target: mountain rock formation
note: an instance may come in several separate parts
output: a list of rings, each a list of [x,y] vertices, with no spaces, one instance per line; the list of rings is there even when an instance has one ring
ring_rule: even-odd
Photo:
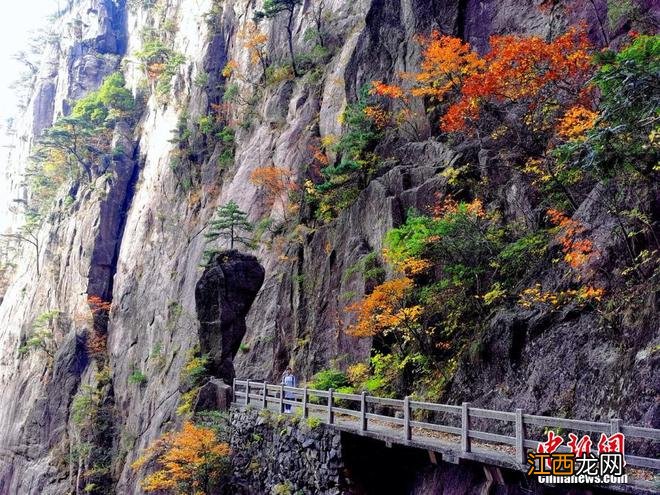
[[[272,164],[287,169],[300,184],[316,143],[343,130],[340,115],[365,84],[417,66],[421,54],[415,36],[435,29],[461,36],[483,52],[491,34],[511,33],[551,37],[574,21],[586,19],[592,39],[602,45],[601,24],[607,16],[606,2],[580,2],[569,14],[531,0],[325,0],[323,34],[331,52],[301,77],[271,77],[249,102],[251,114],[232,124],[235,131],[229,160],[227,142],[204,134],[199,128],[213,105],[222,105],[228,61],[237,61],[246,71],[241,90],[259,78],[259,66],[246,48],[242,37],[260,3],[231,0],[73,0],[51,27],[55,38],[46,44],[28,108],[18,124],[6,171],[14,198],[27,198],[23,180],[37,137],[60,116],[69,114],[75,101],[99,87],[106,76],[121,70],[140,110],[137,119],[114,126],[111,157],[99,164],[93,180],[72,191],[72,205],[59,198],[39,232],[40,256],[24,245],[0,309],[0,494],[45,495],[80,492],[89,482],[110,487],[110,493],[141,494],[138,477],[130,466],[141,450],[178,421],[182,373],[194,350],[210,355],[213,376],[277,380],[289,362],[305,380],[321,369],[364,360],[371,352],[371,340],[351,338],[343,330],[351,320],[346,293],[359,297],[372,288],[368,280],[343,275],[369,253],[382,249],[385,232],[402,223],[409,208],[425,209],[447,187],[447,167],[472,166],[484,170],[498,166],[484,149],[474,158],[431,137],[431,120],[420,122],[420,142],[384,144],[387,166],[333,222],[296,228],[276,249],[263,243],[249,254],[221,253],[205,268],[200,267],[206,244],[204,229],[218,205],[234,200],[253,222],[269,218],[274,226],[286,213],[249,180],[254,169]],[[658,327],[657,294],[649,294],[645,307],[628,316],[623,334],[609,332],[594,312],[564,311],[552,312],[515,308],[493,314],[472,361],[462,358],[443,396],[446,401],[469,400],[482,407],[523,408],[532,413],[559,413],[594,420],[618,417],[659,428]],[[617,262],[623,249],[597,186],[579,206],[575,217],[587,224],[601,257],[597,269],[604,273]],[[147,70],[138,55],[155,36],[181,59],[165,85]],[[532,209],[530,195],[513,176],[497,186],[492,196],[509,218],[522,218]],[[298,54],[310,51],[309,29],[314,27],[314,3],[306,0],[295,10],[292,41]],[[272,61],[287,60],[286,19],[279,17],[259,25],[268,34],[267,50]],[[40,317],[48,313],[53,354],[19,352]],[[103,427],[92,433],[76,420],[77,398],[90,393]],[[629,192],[641,210],[658,210],[657,190]],[[90,355],[88,343],[95,331],[108,340],[100,358]],[[97,298],[112,307],[90,315],[90,298]],[[607,31],[612,40],[629,29],[625,19]],[[545,266],[535,280],[560,278],[560,271]]]

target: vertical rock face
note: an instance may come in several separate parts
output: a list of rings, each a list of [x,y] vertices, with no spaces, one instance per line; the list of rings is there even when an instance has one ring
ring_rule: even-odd
[[[67,464],[71,454],[69,439],[69,420],[71,400],[83,381],[88,381],[92,373],[84,335],[92,328],[88,321],[87,292],[91,285],[99,285],[99,295],[107,294],[112,282],[112,270],[98,267],[111,264],[117,255],[123,214],[122,207],[133,170],[132,137],[118,129],[116,142],[127,141],[127,147],[105,166],[93,187],[80,192],[77,202],[67,210],[60,209],[50,215],[48,223],[39,234],[42,255],[36,260],[33,251],[24,251],[0,310],[0,494],[58,494],[68,492],[71,486]],[[82,0],[74,3],[50,26],[57,36],[47,41],[35,82],[34,92],[24,115],[17,123],[13,146],[9,148],[6,170],[9,194],[1,199],[11,204],[15,198],[26,198],[24,175],[35,139],[59,116],[69,111],[70,103],[98,87],[105,77],[117,69],[125,48],[124,10],[112,0]],[[25,341],[38,317],[49,312],[57,315],[52,323],[53,339],[57,349],[51,360],[39,352],[21,357],[17,350]],[[20,215],[12,217],[11,230],[22,222]]]
[[[208,355],[211,361],[210,371],[212,375],[222,378],[227,384],[231,383],[235,375],[233,360],[237,353],[246,331],[245,318],[264,280],[264,270],[255,257],[234,251],[216,253],[209,262],[196,286],[195,295],[197,314],[199,321],[199,337],[201,352]]]
[[[113,173],[113,183],[99,205],[98,231],[93,242],[88,278],[87,294],[91,296],[98,296],[104,301],[112,301],[112,293],[113,279],[116,268],[127,212],[133,197],[135,185],[139,172],[139,167],[134,155],[136,147],[132,140],[131,129],[124,123],[120,123],[115,130],[113,147],[124,151],[114,156],[107,172]]]
[[[44,45],[30,100],[24,113],[17,121],[11,146],[0,151],[5,167],[5,186],[9,186],[10,195],[0,198],[0,207],[6,213],[15,198],[27,199],[24,176],[34,140],[61,115],[69,112],[71,103],[98,87],[105,77],[117,69],[126,48],[126,12],[121,3],[110,0],[77,0],[69,5],[63,14],[49,26],[47,31],[51,33]],[[13,223],[18,223],[23,219],[12,216]],[[3,230],[12,225],[0,225]]]
[[[75,490],[73,462],[81,446],[72,421],[74,395],[105,380],[111,392],[106,411],[113,437],[105,468],[117,494],[140,494],[139,481],[130,466],[140,450],[178,422],[181,372],[196,345],[212,356],[212,372],[229,381],[235,373],[251,379],[274,378],[291,362],[302,380],[329,366],[358,361],[370,355],[371,342],[346,336],[347,305],[370,288],[361,277],[344,276],[365,255],[382,247],[382,234],[402,221],[408,207],[424,208],[447,184],[439,172],[451,165],[467,165],[468,158],[433,140],[407,144],[385,157],[387,171],[370,184],[353,205],[330,224],[301,228],[292,233],[281,250],[259,247],[253,256],[231,252],[219,256],[203,271],[199,266],[205,247],[204,228],[217,206],[233,198],[252,220],[282,221],[283,209],[271,204],[249,178],[257,166],[277,165],[293,172],[297,181],[311,160],[310,146],[341,132],[338,116],[362,85],[372,79],[391,80],[397,72],[412,69],[420,57],[414,35],[436,28],[464,36],[481,50],[492,33],[550,34],[567,23],[559,13],[536,9],[537,1],[326,0],[327,36],[336,51],[314,75],[264,85],[252,108],[256,116],[235,123],[233,162],[222,163],[222,146],[197,136],[183,167],[173,131],[182,125],[199,135],[200,119],[222,102],[223,68],[228,60],[239,60],[252,78],[258,71],[238,34],[261,5],[234,0],[160,0],[156,10],[139,7],[153,2],[74,0],[54,26],[59,41],[46,46],[32,97],[7,160],[8,201],[26,197],[23,176],[35,138],[78,98],[95,89],[108,74],[120,68],[144,108],[136,127],[118,126],[114,138],[116,154],[98,166],[100,176],[77,191],[76,202],[66,209],[60,200],[39,235],[42,251],[38,276],[33,252],[25,248],[0,309],[0,494],[63,494]],[[586,361],[594,375],[592,385],[607,376],[603,393],[619,389],[624,397],[617,404],[599,396],[597,405],[585,404],[578,414],[615,414],[636,419],[649,414],[655,388],[629,384],[636,371],[653,381],[654,354],[645,347],[652,338],[648,331],[629,336],[632,350],[623,355],[614,339],[604,345],[610,363],[625,362],[615,373],[595,361],[600,338],[589,330],[596,324],[588,318],[580,320],[579,340],[571,336],[571,321],[520,315],[494,317],[488,336],[498,359],[461,367],[450,393],[457,400],[482,397],[483,404],[504,407],[524,401],[532,411],[553,412],[563,407],[541,393],[549,386],[558,391],[564,382],[575,383]],[[167,33],[168,46],[184,59],[160,95],[136,55],[149,32]],[[112,303],[107,325],[107,367],[101,367],[88,353],[84,338],[92,328],[87,300],[90,294]],[[41,353],[20,357],[18,351],[40,314],[57,312],[52,327],[56,351],[51,362]],[[537,359],[553,345],[580,351],[565,374],[548,378],[538,370],[557,363]],[[313,27],[312,2],[303,2],[294,19],[294,45],[300,55],[312,48],[304,33]],[[263,22],[272,61],[287,59],[283,18]],[[611,229],[593,204],[581,210],[598,229],[603,252],[616,256],[608,235]],[[528,388],[515,373],[520,365],[531,378]],[[421,125],[421,138],[428,134],[430,123]],[[480,386],[472,375],[482,369]],[[508,197],[519,198],[512,185]],[[247,352],[235,353],[242,342]]]

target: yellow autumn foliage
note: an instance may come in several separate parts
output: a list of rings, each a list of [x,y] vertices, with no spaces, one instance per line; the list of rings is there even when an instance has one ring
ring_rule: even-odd
[[[587,131],[593,128],[599,113],[590,110],[580,105],[576,105],[568,109],[557,125],[557,134],[561,137],[568,140],[583,140]]]
[[[216,484],[223,469],[224,462],[231,453],[229,445],[219,440],[214,429],[198,426],[190,421],[186,421],[180,432],[167,433],[144,451],[142,456],[131,465],[132,469],[139,470],[148,464],[152,463],[157,467],[156,471],[145,477],[142,483],[143,490],[147,492],[162,491],[176,495],[191,494],[204,494],[209,486]]]

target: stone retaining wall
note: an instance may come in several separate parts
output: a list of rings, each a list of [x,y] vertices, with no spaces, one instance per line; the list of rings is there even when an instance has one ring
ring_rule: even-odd
[[[342,455],[340,433],[329,428],[315,420],[306,420],[294,415],[280,415],[272,412],[247,408],[231,410],[231,437],[233,474],[229,490],[231,494],[298,495],[338,495],[347,494]]]

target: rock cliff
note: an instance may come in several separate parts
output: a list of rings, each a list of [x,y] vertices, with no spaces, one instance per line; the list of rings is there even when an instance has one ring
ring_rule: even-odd
[[[52,27],[56,40],[45,47],[29,106],[18,126],[7,169],[12,198],[28,198],[23,179],[36,138],[60,116],[69,114],[74,101],[94,90],[111,72],[122,71],[141,111],[133,123],[119,122],[113,130],[113,153],[100,167],[92,182],[77,186],[70,205],[59,199],[38,234],[40,249],[37,260],[31,246],[24,246],[0,309],[0,494],[78,494],[91,483],[108,487],[108,493],[140,494],[139,479],[130,466],[140,451],[179,420],[182,372],[195,350],[210,354],[213,375],[224,378],[276,379],[290,362],[303,380],[329,366],[342,367],[370,356],[371,341],[347,336],[342,329],[350,322],[346,293],[357,297],[370,290],[369,281],[344,274],[369,253],[381,250],[386,230],[401,224],[409,207],[424,208],[447,187],[447,176],[438,173],[451,166],[488,165],[487,152],[476,159],[431,138],[431,120],[421,122],[419,142],[383,144],[387,167],[365,187],[355,202],[330,223],[299,227],[281,240],[265,227],[264,242],[246,254],[217,255],[206,268],[200,266],[206,246],[205,229],[217,206],[233,200],[255,221],[269,219],[273,231],[287,214],[249,180],[254,169],[271,164],[288,169],[297,183],[302,183],[315,145],[328,136],[341,134],[340,114],[365,83],[411,69],[421,58],[415,35],[437,29],[463,37],[484,51],[490,34],[512,33],[551,36],[575,20],[586,19],[597,44],[607,7],[584,5],[567,14],[534,1],[392,0],[324,1],[325,36],[330,52],[302,77],[271,78],[250,103],[251,115],[231,124],[235,131],[229,155],[227,141],[203,135],[201,119],[223,102],[227,61],[237,61],[254,81],[259,69],[241,37],[261,3],[232,0],[73,0]],[[472,400],[483,406],[522,407],[534,413],[562,413],[589,420],[616,416],[658,427],[658,302],[652,297],[622,335],[611,335],[594,313],[548,313],[517,310],[494,313],[481,340],[483,350],[476,362],[461,361],[444,397],[451,401]],[[612,221],[594,189],[575,214],[589,224],[602,254],[600,270],[613,266],[623,247],[611,234]],[[156,36],[181,58],[164,85],[149,73],[138,55]],[[292,42],[299,53],[310,51],[309,29],[314,27],[314,2],[304,1],[295,11]],[[53,354],[18,352],[44,313],[52,334]],[[287,60],[284,18],[263,22],[271,60]],[[529,204],[513,178],[492,194],[512,216]],[[91,394],[103,427],[91,434],[75,419],[80,397]],[[90,354],[88,341],[98,332],[108,341],[100,355]],[[643,210],[658,202],[656,190],[635,197]],[[108,303],[112,309],[90,312],[90,297]],[[625,20],[607,32],[613,39],[627,29]],[[537,278],[560,276],[550,268]]]

